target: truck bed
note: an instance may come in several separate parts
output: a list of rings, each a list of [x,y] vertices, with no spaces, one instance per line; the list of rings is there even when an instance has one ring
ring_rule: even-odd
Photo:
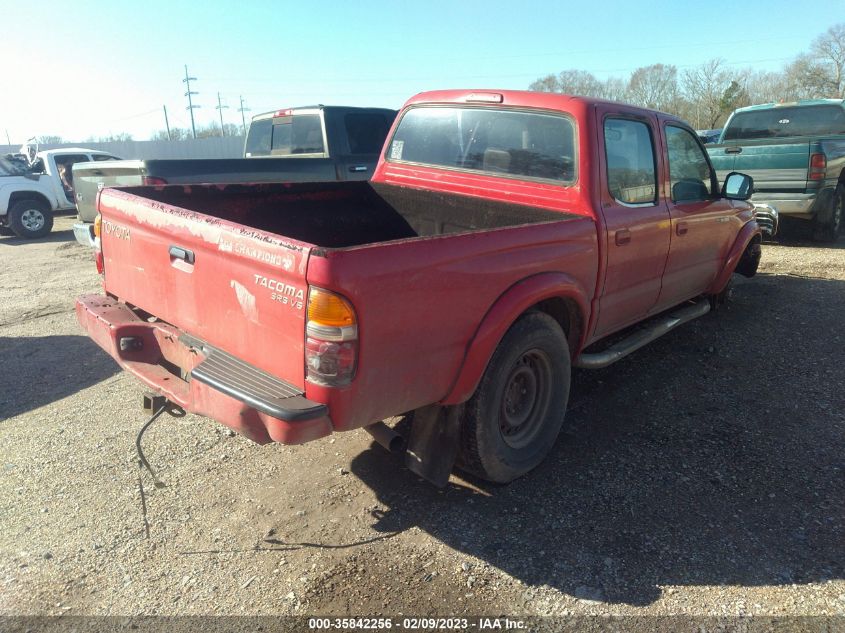
[[[503,228],[566,219],[567,214],[540,208],[403,187],[365,182],[342,182],[220,186],[202,185],[123,188],[123,191],[168,205],[218,218],[324,248],[346,248],[388,241]]]

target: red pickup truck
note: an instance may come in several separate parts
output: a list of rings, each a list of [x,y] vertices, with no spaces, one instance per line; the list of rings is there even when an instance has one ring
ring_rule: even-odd
[[[76,308],[79,321],[97,343],[140,380],[179,407],[214,418],[259,443],[299,443],[364,426],[384,445],[395,445],[393,433],[379,420],[414,411],[406,457],[409,468],[442,485],[455,465],[489,480],[505,483],[539,465],[556,439],[566,410],[572,366],[604,367],[687,320],[703,315],[724,296],[733,272],[752,277],[759,263],[761,234],[748,199],[754,186],[749,177],[732,172],[721,189],[707,155],[693,129],[672,116],[616,103],[552,94],[511,91],[444,91],[419,94],[405,105],[394,124],[371,182],[135,187],[100,192],[97,264],[103,276],[104,294],[79,297]]]

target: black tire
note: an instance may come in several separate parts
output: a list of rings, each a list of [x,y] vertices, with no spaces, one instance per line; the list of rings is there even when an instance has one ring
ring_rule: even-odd
[[[42,237],[51,231],[53,224],[53,216],[48,205],[42,201],[35,199],[25,199],[14,203],[9,210],[9,228],[19,237],[25,239],[33,239]]]
[[[9,228],[5,226],[0,226],[0,236],[13,236],[15,235],[13,231]]]
[[[733,277],[728,282],[723,290],[717,294],[711,295],[708,297],[711,307],[711,311],[715,312],[731,300],[733,293]]]
[[[488,481],[506,483],[530,471],[543,461],[557,438],[565,415],[569,392],[571,372],[569,347],[564,333],[557,321],[545,313],[532,312],[523,316],[508,330],[493,355],[475,393],[465,406],[458,467]]]
[[[817,241],[826,242],[836,242],[841,235],[845,234],[845,185],[839,183],[832,197],[829,211],[814,220],[814,228],[813,239]]]

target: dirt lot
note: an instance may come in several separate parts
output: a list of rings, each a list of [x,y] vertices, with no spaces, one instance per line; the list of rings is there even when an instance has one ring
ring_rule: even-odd
[[[100,287],[89,253],[72,241],[70,218],[59,218],[50,239],[29,243],[0,236],[0,524],[0,614],[513,614],[845,615],[845,240],[832,248],[800,243],[764,245],[761,276],[737,286],[730,305],[678,330],[604,371],[576,372],[565,431],[542,467],[507,487],[496,487],[455,476],[442,492],[417,479],[361,432],[342,434],[300,447],[255,446],[210,420],[192,416],[159,419],[145,436],[148,457],[168,486],[157,490],[146,480],[151,538],[144,538],[133,438],[143,422],[140,387],[80,332],[73,313],[74,296]]]

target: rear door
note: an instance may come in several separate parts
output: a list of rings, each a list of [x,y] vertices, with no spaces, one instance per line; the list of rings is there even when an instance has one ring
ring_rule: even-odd
[[[327,119],[327,130],[331,130],[335,160],[338,162],[338,180],[367,180],[372,176],[388,132],[394,118],[380,111],[339,110],[337,111],[326,111]]]
[[[238,358],[304,389],[304,359],[305,305],[307,297],[306,268],[311,246],[307,244],[186,209],[147,199],[122,190],[106,189],[101,196],[99,208],[103,218],[101,237],[104,260],[106,291],[131,304]]]
[[[670,241],[668,210],[659,198],[658,182],[661,168],[657,156],[657,120],[649,115],[633,115],[609,106],[600,106],[597,110],[598,126],[604,142],[600,144],[600,160],[602,175],[602,211],[606,233],[606,272],[600,295],[596,336],[601,337],[639,320],[649,312],[658,299]]]

